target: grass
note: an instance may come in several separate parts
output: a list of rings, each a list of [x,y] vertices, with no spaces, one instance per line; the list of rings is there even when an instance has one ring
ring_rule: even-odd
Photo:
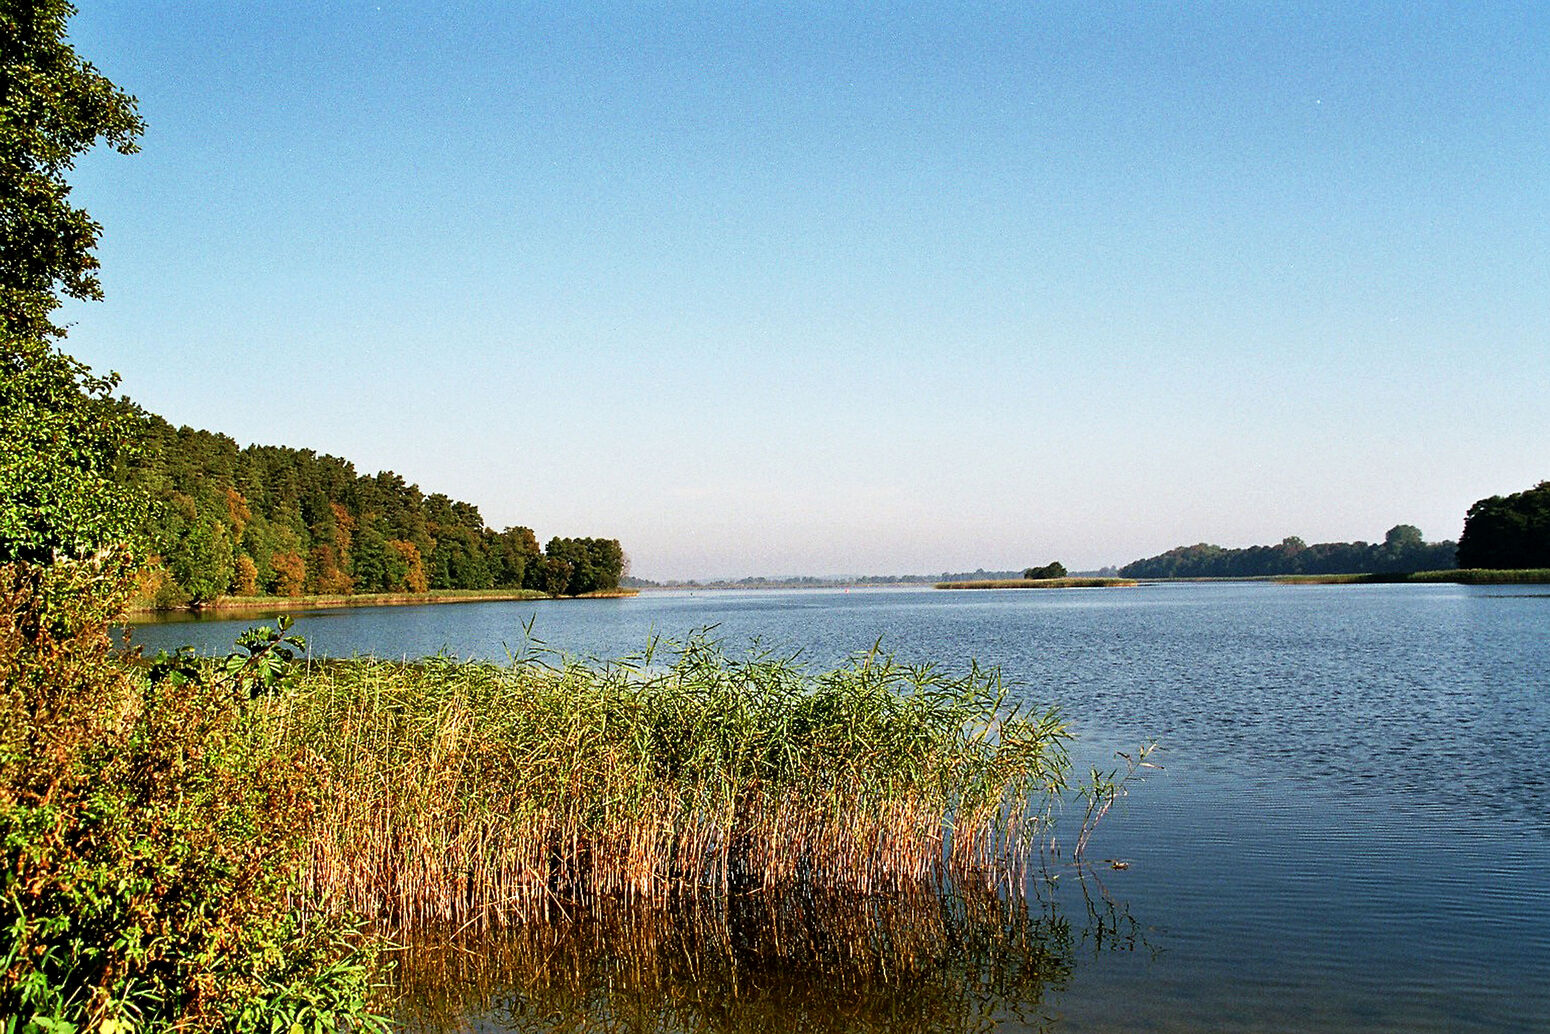
[[[938,589],[1020,589],[1122,587],[1136,586],[1137,582],[1133,579],[1093,577],[1064,577],[1044,579],[1016,579],[938,582],[934,587]]]
[[[811,675],[789,660],[759,655],[735,661],[704,640],[691,640],[660,665],[651,655],[608,666],[550,665],[531,658],[506,666],[433,660],[409,664],[364,660],[316,667],[287,694],[265,703],[264,735],[312,757],[323,808],[315,820],[301,895],[326,906],[404,925],[476,925],[553,915],[600,900],[647,901],[682,893],[724,897],[809,884],[858,895],[936,884],[947,878],[994,885],[1019,873],[1049,835],[1054,804],[1066,785],[1068,728],[1056,715],[1010,706],[1000,676],[975,669],[960,677],[870,654],[841,669]]]
[[[1429,571],[1406,573],[1364,574],[1298,575],[1278,576],[1275,581],[1285,584],[1347,584],[1444,583],[1472,585],[1521,584],[1550,584],[1550,568],[1497,570],[1485,569],[1464,569]]]

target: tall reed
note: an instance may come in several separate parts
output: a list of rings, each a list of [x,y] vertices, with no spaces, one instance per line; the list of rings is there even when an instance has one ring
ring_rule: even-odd
[[[871,654],[837,670],[812,675],[793,661],[762,655],[732,660],[711,642],[697,638],[673,649],[670,663],[548,664],[529,659],[505,666],[434,659],[410,664],[363,660],[316,667],[287,694],[266,704],[265,734],[308,754],[324,790],[302,892],[317,902],[401,923],[477,924],[555,914],[601,899],[656,899],[678,892],[727,896],[806,883],[863,893],[931,884],[946,877],[991,883],[1014,877],[1042,842],[1067,776],[1067,727],[1057,716],[1012,705],[999,675],[977,669],[960,676]]]

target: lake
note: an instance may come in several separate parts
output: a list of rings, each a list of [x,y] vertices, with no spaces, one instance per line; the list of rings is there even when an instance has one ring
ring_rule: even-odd
[[[852,920],[845,905],[782,904],[767,917],[642,915],[597,918],[579,929],[518,932],[513,943],[445,964],[468,994],[448,999],[458,1025],[485,1030],[694,1029],[1176,1031],[1548,1031],[1550,1018],[1550,589],[1529,586],[1227,584],[1152,584],[1126,589],[953,592],[899,589],[649,593],[626,599],[467,604],[306,612],[296,622],[316,654],[505,659],[531,636],[566,654],[610,658],[640,651],[653,633],[676,638],[707,626],[734,654],[754,642],[828,666],[878,643],[904,660],[1000,666],[1024,699],[1057,705],[1075,724],[1079,762],[1110,765],[1113,752],[1158,739],[1161,770],[1148,773],[1097,830],[1084,872],[1055,857],[1024,912],[1001,900],[879,904]],[[253,617],[134,626],[132,640],[151,651],[184,643],[221,653]]]

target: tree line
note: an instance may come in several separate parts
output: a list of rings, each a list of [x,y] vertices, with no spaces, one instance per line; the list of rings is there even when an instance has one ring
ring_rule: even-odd
[[[1410,525],[1399,525],[1389,530],[1381,544],[1361,541],[1308,544],[1298,537],[1288,537],[1278,545],[1260,545],[1237,549],[1202,543],[1177,547],[1157,556],[1137,560],[1120,568],[1119,575],[1129,578],[1193,578],[1376,573],[1397,573],[1454,568],[1457,544],[1450,541],[1424,543],[1420,529]]]
[[[150,499],[143,531],[153,557],[141,591],[155,606],[167,608],[196,604],[222,596],[382,593],[416,593],[452,589],[533,589],[557,596],[617,589],[626,558],[616,539],[554,537],[542,548],[528,527],[488,528],[477,507],[439,493],[427,494],[391,470],[363,476],[346,460],[307,449],[253,445],[241,447],[227,435],[172,425],[156,415],[143,415],[121,475],[128,486]]]
[[[1458,565],[1463,568],[1502,569],[1550,568],[1550,481],[1543,481],[1533,488],[1506,496],[1492,496],[1478,501],[1469,509],[1458,547]]]

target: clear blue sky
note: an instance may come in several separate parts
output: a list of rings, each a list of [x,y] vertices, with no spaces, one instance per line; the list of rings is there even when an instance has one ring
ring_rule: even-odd
[[[78,170],[76,195],[104,225],[105,304],[70,307],[72,353],[124,376],[124,391],[165,417],[251,441],[312,447],[477,504],[490,525],[621,538],[642,577],[903,572],[1121,563],[1180,544],[1377,539],[1394,523],[1417,523],[1429,538],[1456,537],[1471,501],[1550,479],[1550,22],[1544,4],[1065,4],[924,5],[211,3],[82,2],[72,41],[138,100],[149,127],[140,156],[92,155]]]

